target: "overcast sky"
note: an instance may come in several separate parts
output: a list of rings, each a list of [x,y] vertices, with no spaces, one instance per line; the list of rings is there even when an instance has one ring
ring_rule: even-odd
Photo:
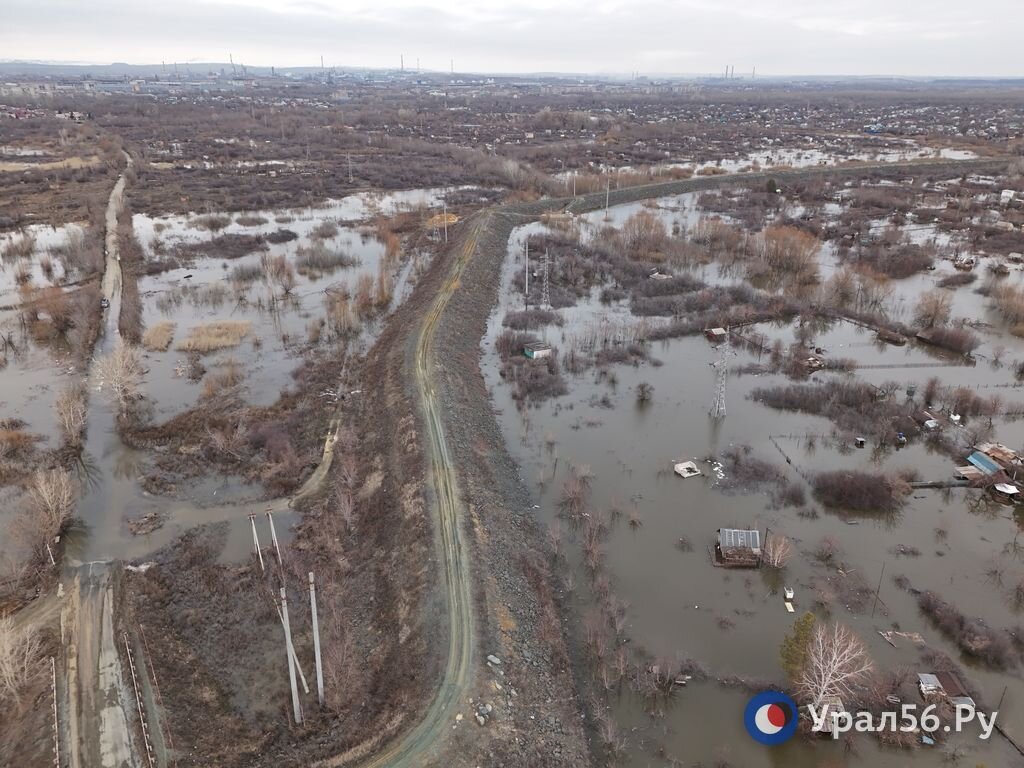
[[[1023,0],[639,0],[458,0],[38,0],[1,0],[0,5],[0,59],[137,63],[226,61],[231,53],[236,63],[285,66],[318,65],[322,54],[328,66],[396,66],[404,53],[406,66],[446,70],[452,57],[459,72],[711,73],[733,64],[736,73],[793,74],[1024,76],[1024,58],[1020,54],[1020,33],[1024,25]]]

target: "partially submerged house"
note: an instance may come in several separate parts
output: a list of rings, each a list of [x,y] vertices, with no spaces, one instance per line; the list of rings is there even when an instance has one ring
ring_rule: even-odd
[[[714,554],[715,564],[720,566],[727,567],[756,568],[760,566],[762,554],[760,540],[760,532],[756,530],[734,529],[723,529],[718,530],[718,540],[715,547]]]
[[[819,705],[818,711],[822,713],[824,720],[822,727],[816,733],[826,734],[831,736],[836,722],[836,717],[841,715],[847,711],[841,697],[834,695],[826,695],[821,698]]]
[[[676,463],[673,468],[675,473],[683,478],[687,478],[700,475],[701,471],[693,461],[688,461]]]
[[[546,358],[551,356],[552,352],[552,347],[548,344],[541,342],[532,342],[524,345],[523,350],[523,354],[529,359],[533,360]]]
[[[950,703],[956,706],[968,707],[972,709],[976,707],[975,701],[968,693],[962,682],[955,673],[947,671],[933,673],[922,673],[918,675],[918,684],[922,697],[926,699],[940,697],[948,699]]]
[[[704,330],[704,334],[708,340],[716,343],[720,343],[726,341],[728,337],[728,332],[725,328],[719,327],[712,328],[707,328]]]

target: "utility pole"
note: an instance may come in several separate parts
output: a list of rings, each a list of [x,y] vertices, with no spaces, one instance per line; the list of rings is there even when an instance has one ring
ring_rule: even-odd
[[[726,409],[725,396],[728,371],[727,358],[727,345],[723,344],[722,349],[722,356],[719,360],[712,364],[716,369],[715,399],[709,415],[716,419],[726,417]]]
[[[53,716],[54,738],[54,752],[55,768],[62,768],[60,755],[58,710],[56,680],[55,663],[55,657],[50,656],[51,678],[51,691],[53,699]]]
[[[347,154],[348,168],[348,180],[351,185],[353,181],[352,158],[350,153]]]
[[[610,191],[610,176],[606,176],[606,198],[605,217],[605,221],[608,221],[610,218],[609,213]]]
[[[294,719],[297,725],[303,722],[297,686],[295,663],[288,616],[286,593],[285,587],[281,586],[280,593],[282,620],[285,634],[292,702]]]
[[[525,308],[529,309],[529,284],[530,272],[528,235],[524,243],[526,264],[525,275],[524,300]]]
[[[251,523],[254,545],[255,550],[258,556],[261,568],[261,572],[265,572],[265,567],[259,542],[255,522],[255,513],[250,513],[249,518]]]
[[[404,54],[400,54],[400,70],[403,74],[404,72]]]
[[[879,597],[880,589],[884,575],[885,567],[886,564],[883,560],[883,564],[881,570],[880,575],[872,610],[872,617],[874,617],[877,604]]]
[[[266,515],[269,522],[273,544],[278,557],[279,565],[283,567],[283,562],[276,533],[274,522],[271,509],[266,509]]]
[[[443,214],[442,214],[444,233],[444,242],[447,243],[448,239],[447,222],[448,224],[446,209],[446,200],[443,200]]]
[[[542,263],[542,289],[541,308],[550,308],[549,277],[549,257],[548,252],[546,249]]]
[[[308,572],[313,634],[315,657],[315,666],[317,685],[317,693],[320,706],[323,707],[325,702],[323,677],[317,609],[315,587],[314,572]]]

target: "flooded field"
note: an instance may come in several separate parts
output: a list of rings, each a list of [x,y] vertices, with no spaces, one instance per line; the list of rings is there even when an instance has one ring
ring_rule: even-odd
[[[982,339],[974,364],[924,345],[887,346],[871,330],[849,321],[805,318],[755,324],[735,331],[731,344],[713,345],[700,334],[649,343],[650,362],[592,367],[574,375],[565,366],[566,355],[589,339],[628,338],[667,320],[633,316],[628,301],[600,302],[598,288],[559,312],[561,325],[544,325],[534,334],[560,352],[569,393],[541,401],[516,401],[496,349],[505,313],[524,309],[522,287],[513,280],[523,267],[526,237],[554,233],[537,223],[513,231],[498,304],[483,342],[483,370],[506,441],[538,506],[537,515],[566,546],[577,652],[585,656],[603,619],[597,604],[618,606],[632,664],[705,670],[656,705],[612,674],[604,692],[629,765],[854,766],[939,766],[954,756],[969,765],[1017,765],[1022,758],[1008,740],[996,733],[988,743],[966,734],[942,746],[884,749],[870,735],[856,738],[852,751],[841,742],[798,737],[784,747],[767,751],[746,735],[741,714],[753,687],[786,684],[779,660],[780,643],[806,609],[841,620],[859,634],[879,669],[907,668],[911,678],[932,670],[924,652],[939,651],[957,662],[1011,736],[1024,740],[1024,683],[1017,668],[1004,673],[971,660],[920,611],[913,590],[929,590],[992,627],[1016,628],[1022,619],[1014,588],[1024,577],[1016,544],[1021,524],[1013,506],[1000,505],[980,489],[914,489],[898,512],[856,513],[825,507],[815,497],[810,483],[816,473],[835,470],[889,473],[910,467],[922,481],[952,481],[957,461],[919,437],[905,444],[855,446],[852,433],[839,431],[828,418],[768,408],[754,399],[755,390],[792,383],[785,375],[762,365],[777,339],[785,349],[800,339],[823,355],[853,361],[853,373],[818,371],[809,378],[811,388],[829,381],[898,382],[893,396],[901,401],[909,384],[920,393],[929,379],[999,395],[1008,403],[1024,402],[1024,394],[1008,360],[1024,356],[1024,346],[972,286],[952,290],[952,316],[972,319]],[[789,537],[795,553],[783,569],[716,569],[712,554],[718,528],[753,529]],[[650,203],[621,206],[579,217],[580,243],[600,243],[604,226],[621,227],[640,210],[657,216],[672,233],[691,231],[702,215],[695,195],[685,195]],[[800,503],[786,506],[762,483],[732,479],[726,455],[748,445],[749,455],[775,466],[787,483],[799,488]],[[949,261],[936,261],[937,269],[889,282],[884,306],[907,322],[919,295],[955,271]],[[567,484],[576,467],[587,467],[589,512],[609,527],[595,554],[585,530],[564,515]],[[711,286],[742,282],[715,262],[669,269],[699,278]],[[994,438],[1012,447],[1024,443],[1024,422],[1011,415],[992,418]],[[822,282],[839,269],[837,251],[828,244],[818,255]],[[717,371],[724,364],[730,372],[724,383],[725,416],[709,416],[722,380]],[[680,461],[694,461],[703,474],[683,480],[671,470]],[[923,644],[897,637],[895,646],[878,634],[893,629],[922,635]],[[922,228],[912,236],[951,244],[943,234]],[[965,427],[947,424],[951,440],[967,440]],[[792,588],[795,613],[787,613],[783,592]],[[606,647],[606,664],[616,666],[616,646]],[[1020,286],[1022,273],[1016,268],[1003,279]],[[534,253],[530,261],[535,280],[541,256]],[[741,342],[756,337],[762,348]]]
[[[232,387],[251,406],[270,406],[294,384],[293,371],[321,346],[343,343],[359,356],[371,345],[386,315],[408,296],[429,259],[426,246],[442,234],[424,224],[448,189],[353,195],[318,207],[225,215],[216,213],[164,217],[132,216],[132,229],[141,246],[144,260],[139,279],[143,371],[139,388],[151,424],[163,423]],[[243,559],[252,548],[247,512],[257,512],[263,537],[269,536],[262,511],[275,510],[280,541],[287,542],[293,514],[280,501],[266,502],[266,490],[242,477],[217,473],[152,494],[141,481],[153,468],[153,455],[125,445],[117,431],[118,409],[101,374],[90,376],[88,426],[76,473],[82,491],[75,522],[65,541],[71,562],[140,558],[169,543],[187,529],[200,523],[233,522],[222,557],[227,560]],[[82,273],[68,254],[80,249],[83,227],[72,224],[61,228],[31,227],[0,240],[4,261],[0,277],[1,323],[6,340],[3,405],[5,414],[16,414],[41,447],[58,448],[61,439],[56,404],[59,391],[88,372],[64,335],[43,336],[24,320],[24,288],[59,291],[74,303]],[[119,344],[119,302],[106,311],[93,359],[109,356]],[[412,217],[416,238],[406,250],[386,224],[399,216]],[[342,392],[324,391],[324,407],[331,408]],[[12,491],[10,510],[22,503]]]

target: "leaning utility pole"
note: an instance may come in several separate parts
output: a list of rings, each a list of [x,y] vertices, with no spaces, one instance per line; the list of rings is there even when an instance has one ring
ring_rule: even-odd
[[[610,191],[610,176],[608,176],[606,180],[606,198],[605,217],[605,221],[608,221],[610,218],[609,213]]]
[[[281,586],[280,593],[282,619],[285,635],[291,693],[294,719],[297,725],[303,723],[297,684],[295,663],[288,616],[286,593],[285,587]]]
[[[255,522],[255,513],[250,513],[249,518],[251,523],[254,545],[255,550],[258,556],[261,568],[261,571],[265,571],[265,567],[259,542]]]
[[[270,527],[273,545],[274,545],[277,556],[279,562],[279,566],[283,567],[283,562],[280,549],[271,509],[267,509],[266,514]]]
[[[313,635],[315,658],[315,666],[317,685],[317,693],[320,706],[323,707],[325,702],[323,677],[320,642],[317,607],[316,601],[314,573],[309,571],[309,586]]]

